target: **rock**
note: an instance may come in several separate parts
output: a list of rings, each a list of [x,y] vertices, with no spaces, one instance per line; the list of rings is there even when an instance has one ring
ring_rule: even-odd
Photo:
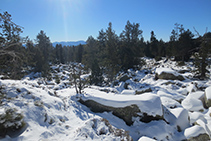
[[[129,76],[125,74],[126,75],[123,75],[118,78],[119,80],[119,82],[124,82],[130,79],[130,77]]]
[[[204,133],[205,134],[201,134],[195,137],[192,137],[186,140],[190,141],[209,141],[210,139],[208,134]]]
[[[90,110],[97,113],[108,112],[112,112],[112,114],[124,120],[126,124],[130,126],[131,125],[133,124],[133,117],[140,117],[140,121],[147,123],[153,120],[163,120],[163,117],[159,116],[153,116],[149,115],[146,113],[141,112],[138,106],[134,104],[129,106],[117,108],[116,107],[106,106],[99,103],[93,100],[87,100],[85,101],[81,99],[78,101],[91,109]]]
[[[203,111],[204,109],[203,104],[201,100],[194,97],[191,97],[191,95],[189,95],[181,102],[183,103],[181,103],[184,108],[190,111]]]
[[[140,137],[138,141],[157,141],[153,139],[145,136],[142,136],[141,139]]]
[[[152,92],[152,89],[149,87],[147,88],[140,89],[135,91],[135,95],[143,94],[144,93],[148,92]]]
[[[136,93],[136,91],[134,90],[123,90],[121,93],[121,94],[126,95],[135,95]]]
[[[179,108],[169,109],[169,110],[174,116],[175,118],[176,116],[176,120],[175,120],[177,127],[178,131],[180,132],[184,130],[188,127],[190,126],[189,119],[188,111],[185,109],[181,107],[177,107]]]
[[[205,103],[207,107],[211,107],[211,86],[205,89]]]
[[[206,141],[210,140],[210,137],[209,136],[204,129],[204,128],[198,125],[194,125],[196,126],[193,126],[189,128],[187,128],[184,132],[184,134],[188,141]]]
[[[157,80],[158,79],[173,80],[178,80],[182,81],[186,79],[181,75],[175,71],[169,68],[157,68],[155,74],[155,79]]]

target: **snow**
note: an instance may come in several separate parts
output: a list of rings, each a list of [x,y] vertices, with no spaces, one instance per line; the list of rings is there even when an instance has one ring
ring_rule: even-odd
[[[0,79],[0,116],[4,114],[6,108],[14,108],[24,116],[24,120],[27,124],[26,129],[17,136],[13,137],[6,136],[3,140],[111,140],[115,141],[122,140],[126,140],[126,136],[116,136],[113,131],[120,131],[124,133],[128,132],[131,137],[135,140],[165,140],[183,140],[206,133],[211,136],[211,107],[207,109],[203,107],[202,101],[206,95],[207,99],[211,99],[211,79],[204,81],[192,79],[194,75],[191,71],[195,69],[190,63],[186,63],[186,66],[176,66],[177,63],[169,59],[166,61],[162,60],[158,62],[152,59],[144,58],[146,61],[146,66],[139,70],[129,70],[127,74],[132,78],[124,82],[117,82],[117,85],[112,87],[108,85],[103,87],[95,86],[88,86],[83,90],[83,94],[77,95],[73,86],[69,85],[69,71],[67,65],[59,65],[50,67],[57,72],[52,74],[53,76],[58,75],[62,78],[57,85],[54,78],[50,81],[40,77],[39,73],[35,74],[31,74],[20,80],[4,80]],[[117,108],[129,106],[134,104],[138,106],[141,112],[147,113],[149,115],[156,116],[158,115],[164,118],[159,120],[153,120],[149,123],[141,122],[139,117],[133,117],[134,123],[129,127],[124,120],[112,114],[112,112],[94,113],[87,107],[78,102],[78,96],[85,100],[93,100],[101,104]],[[185,81],[173,80],[155,80],[155,73],[161,74],[163,72],[179,75],[179,70],[185,70],[189,71],[182,75],[189,77]],[[145,90],[150,88],[151,92],[145,92],[135,96],[135,91]],[[89,73],[82,76],[85,80],[90,74]],[[123,88],[126,82],[128,86],[128,89]],[[59,69],[59,73],[55,70]],[[1,97],[2,94],[6,96]]]
[[[211,99],[211,87],[207,87],[209,88],[206,88],[205,93],[207,100]]]
[[[135,91],[133,90],[123,90],[121,93],[121,94],[126,95],[134,95],[135,93]]]
[[[182,106],[186,109],[190,111],[197,111],[205,109],[203,108],[203,104],[202,101],[193,97],[191,96],[193,95],[190,95],[186,97],[182,102]]]
[[[163,72],[167,73],[172,74],[175,76],[176,76],[180,75],[175,71],[170,68],[157,68],[155,72],[156,73],[159,75],[163,73]]]
[[[138,141],[157,141],[155,140],[150,138],[145,136],[141,137]]]
[[[179,126],[181,130],[183,130],[190,126],[189,120],[188,117],[188,111],[180,107],[172,109],[169,109],[169,110],[176,118],[176,125],[178,125]]]
[[[86,91],[88,94],[83,95],[82,99],[85,101],[88,100],[93,100],[103,105],[108,106],[116,107],[116,108],[129,106],[134,104],[138,106],[141,112],[143,112],[153,116],[157,116],[157,115],[161,116],[163,115],[161,101],[159,97],[154,94],[149,93],[140,95],[125,95],[109,94],[109,95],[104,92],[97,93],[91,89],[86,89]]]
[[[206,133],[204,129],[202,129],[204,128],[198,125],[197,125],[190,127],[185,130],[184,134],[188,140],[189,139],[192,137],[197,137],[198,135]]]

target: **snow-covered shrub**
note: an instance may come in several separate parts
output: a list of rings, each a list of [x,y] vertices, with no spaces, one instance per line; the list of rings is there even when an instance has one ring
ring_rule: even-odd
[[[60,83],[60,79],[58,75],[55,75],[55,81],[58,85]]]
[[[15,133],[16,133],[26,125],[26,124],[23,119],[23,115],[22,114],[17,112],[17,110],[12,108],[9,108],[5,110],[5,113],[1,114],[0,117],[0,137],[5,137],[7,135],[11,136]]]
[[[35,100],[37,101],[34,101],[34,105],[39,107],[43,107],[43,102],[39,100]]]
[[[133,140],[131,136],[129,135],[128,131],[126,131],[123,129],[119,129],[111,125],[108,120],[107,120],[103,118],[95,118],[86,122],[84,126],[83,126],[77,130],[77,136],[80,137],[84,137],[85,140],[101,140],[106,137],[111,140],[124,140],[131,141]]]

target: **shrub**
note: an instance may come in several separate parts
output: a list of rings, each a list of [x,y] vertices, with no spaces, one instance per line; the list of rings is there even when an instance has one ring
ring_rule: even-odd
[[[60,79],[58,75],[55,75],[55,81],[58,85],[60,83]]]
[[[17,110],[13,108],[9,108],[5,110],[5,113],[0,115],[0,137],[4,138],[7,135],[11,136],[15,134],[27,124],[23,121],[23,115],[19,113],[17,113]]]

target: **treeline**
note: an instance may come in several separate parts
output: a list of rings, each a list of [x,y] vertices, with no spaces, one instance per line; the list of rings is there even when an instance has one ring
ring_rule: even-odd
[[[74,62],[83,63],[91,72],[90,83],[98,85],[102,84],[102,76],[103,74],[107,76],[109,82],[113,81],[116,74],[120,71],[126,71],[129,69],[135,69],[145,64],[141,57],[145,57],[143,56],[154,58],[158,60],[162,57],[173,57],[178,61],[184,62],[189,60],[192,55],[194,55],[196,59],[195,64],[201,77],[205,77],[206,67],[208,64],[208,57],[210,51],[211,35],[210,31],[202,36],[198,34],[198,38],[194,38],[194,34],[188,29],[186,29],[180,24],[176,24],[171,33],[170,41],[166,42],[157,39],[154,31],[151,31],[151,36],[149,41],[144,41],[143,32],[140,28],[139,23],[132,23],[128,21],[120,35],[117,35],[112,27],[112,23],[109,24],[106,30],[100,30],[96,39],[91,36],[86,40],[86,45],[70,46],[63,46],[57,43],[56,47],[53,47],[49,38],[44,31],[41,30],[36,37],[35,43],[27,38],[21,38],[20,34],[23,28],[12,22],[11,15],[6,12],[2,14],[0,12],[0,30],[1,28],[0,37],[0,70],[1,74],[5,73],[9,74],[11,78],[16,78],[20,77],[20,74],[23,74],[23,70],[38,72],[42,72],[42,76],[47,76],[50,68],[50,64],[54,64]]]

